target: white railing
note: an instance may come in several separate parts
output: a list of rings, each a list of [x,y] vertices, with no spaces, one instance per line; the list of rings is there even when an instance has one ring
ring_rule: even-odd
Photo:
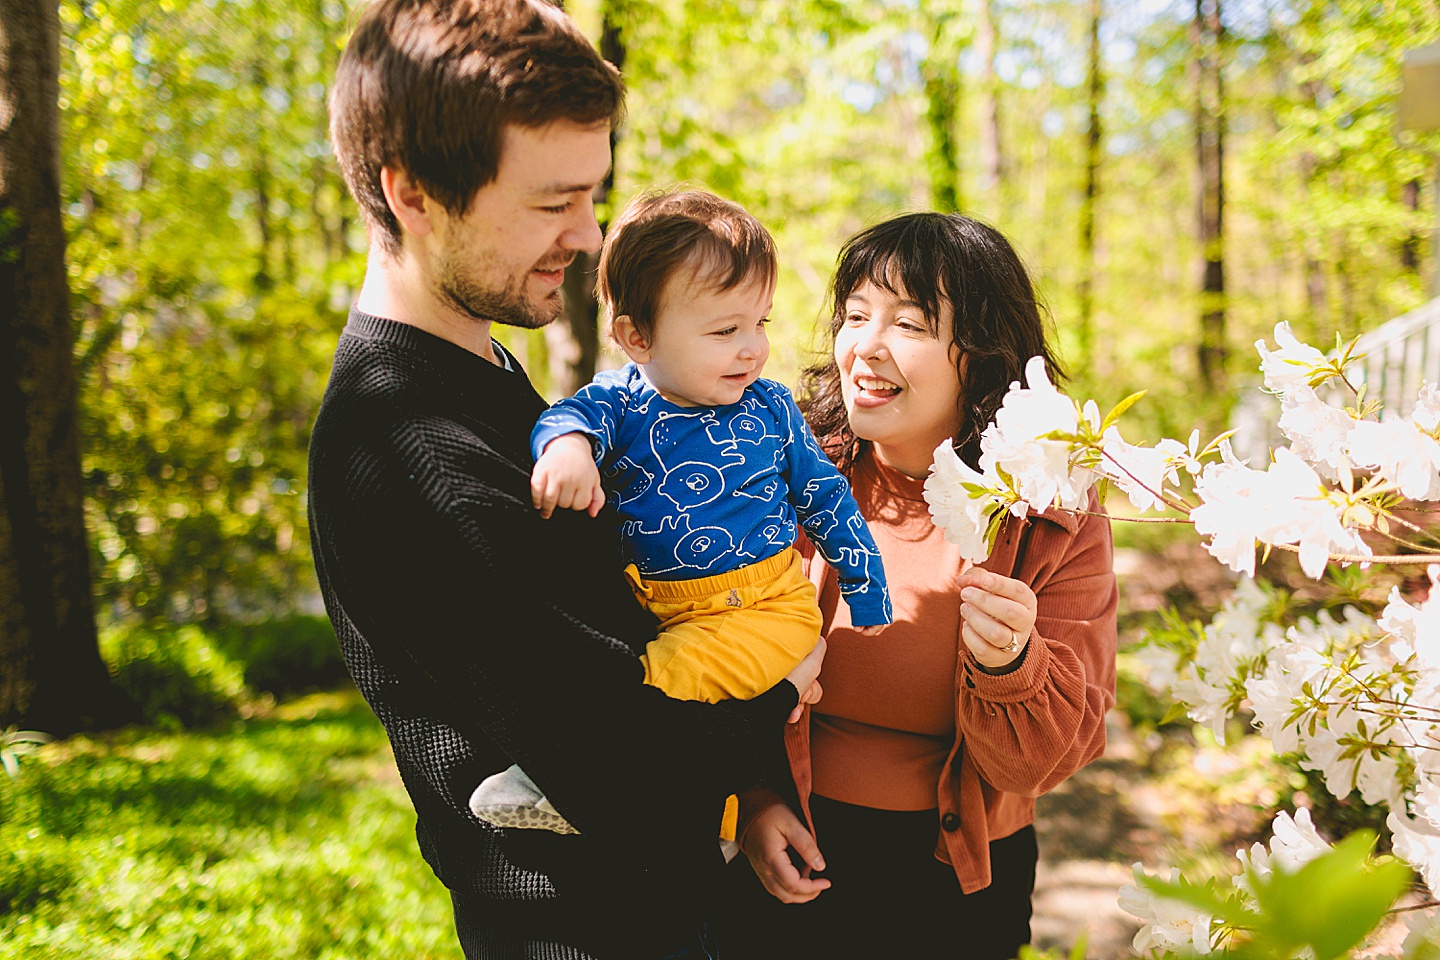
[[[1355,352],[1365,356],[1352,370],[1351,380],[1357,388],[1361,382],[1367,383],[1366,397],[1383,403],[1383,417],[1407,416],[1415,404],[1422,382],[1440,383],[1440,297],[1386,323],[1361,337]]]

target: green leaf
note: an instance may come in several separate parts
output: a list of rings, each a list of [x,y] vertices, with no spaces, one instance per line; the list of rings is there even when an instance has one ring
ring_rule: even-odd
[[[1338,843],[1332,851],[1310,862],[1293,874],[1277,871],[1264,881],[1251,876],[1259,914],[1252,928],[1255,943],[1268,942],[1276,953],[1286,955],[1307,944],[1314,952],[1316,960],[1335,960],[1357,945],[1376,927],[1413,878],[1410,867],[1394,859],[1376,863],[1370,856],[1375,834],[1364,830],[1355,832]]]
[[[1102,433],[1146,394],[1144,389],[1128,396],[1115,405],[1102,421],[1099,432]]]
[[[1182,878],[1174,883],[1155,877],[1141,876],[1138,882],[1157,896],[1191,905],[1231,925],[1248,928],[1254,923],[1256,917],[1239,901],[1237,893],[1220,894],[1216,880],[1211,880],[1204,884],[1196,884]]]

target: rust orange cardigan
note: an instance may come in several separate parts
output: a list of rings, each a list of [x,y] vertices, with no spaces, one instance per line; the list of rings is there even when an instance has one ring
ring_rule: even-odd
[[[1026,582],[1037,594],[1037,620],[1019,669],[1003,675],[986,674],[957,635],[959,655],[954,681],[956,736],[936,787],[941,828],[936,855],[953,866],[963,891],[968,894],[990,885],[989,841],[1010,835],[1034,821],[1035,800],[1102,753],[1105,745],[1105,714],[1114,705],[1117,595],[1109,520],[1049,510],[1007,520],[983,569]],[[810,718],[808,713],[786,730],[786,749],[803,814],[808,822],[811,781],[809,752]],[[782,799],[771,791],[758,787],[741,797],[741,833],[757,813]],[[811,579],[821,586],[829,568],[824,562],[809,562],[814,550],[801,540]],[[1089,509],[1099,510],[1093,490]]]

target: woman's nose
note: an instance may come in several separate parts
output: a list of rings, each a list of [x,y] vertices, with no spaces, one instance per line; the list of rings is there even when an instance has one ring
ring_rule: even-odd
[[[855,344],[855,353],[857,357],[866,360],[879,359],[885,348],[883,332],[878,324],[867,324],[860,331]]]

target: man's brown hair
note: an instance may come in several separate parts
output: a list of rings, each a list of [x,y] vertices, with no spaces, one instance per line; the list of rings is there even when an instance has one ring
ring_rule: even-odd
[[[374,236],[391,256],[400,252],[401,227],[386,203],[381,184],[382,167],[401,167],[452,215],[464,214],[477,191],[496,177],[500,159],[502,127],[512,124],[533,129],[561,119],[581,124],[618,123],[623,106],[623,86],[617,70],[600,56],[565,13],[543,0],[373,0],[364,9],[343,54],[330,97],[330,134],[342,173]]]
[[[775,245],[765,226],[740,206],[702,190],[672,188],[643,194],[632,200],[609,229],[599,260],[597,292],[611,319],[628,315],[638,332],[648,340],[653,340],[654,323],[666,283],[682,268],[693,269],[696,280],[723,293],[748,280],[773,285],[778,272]]]

